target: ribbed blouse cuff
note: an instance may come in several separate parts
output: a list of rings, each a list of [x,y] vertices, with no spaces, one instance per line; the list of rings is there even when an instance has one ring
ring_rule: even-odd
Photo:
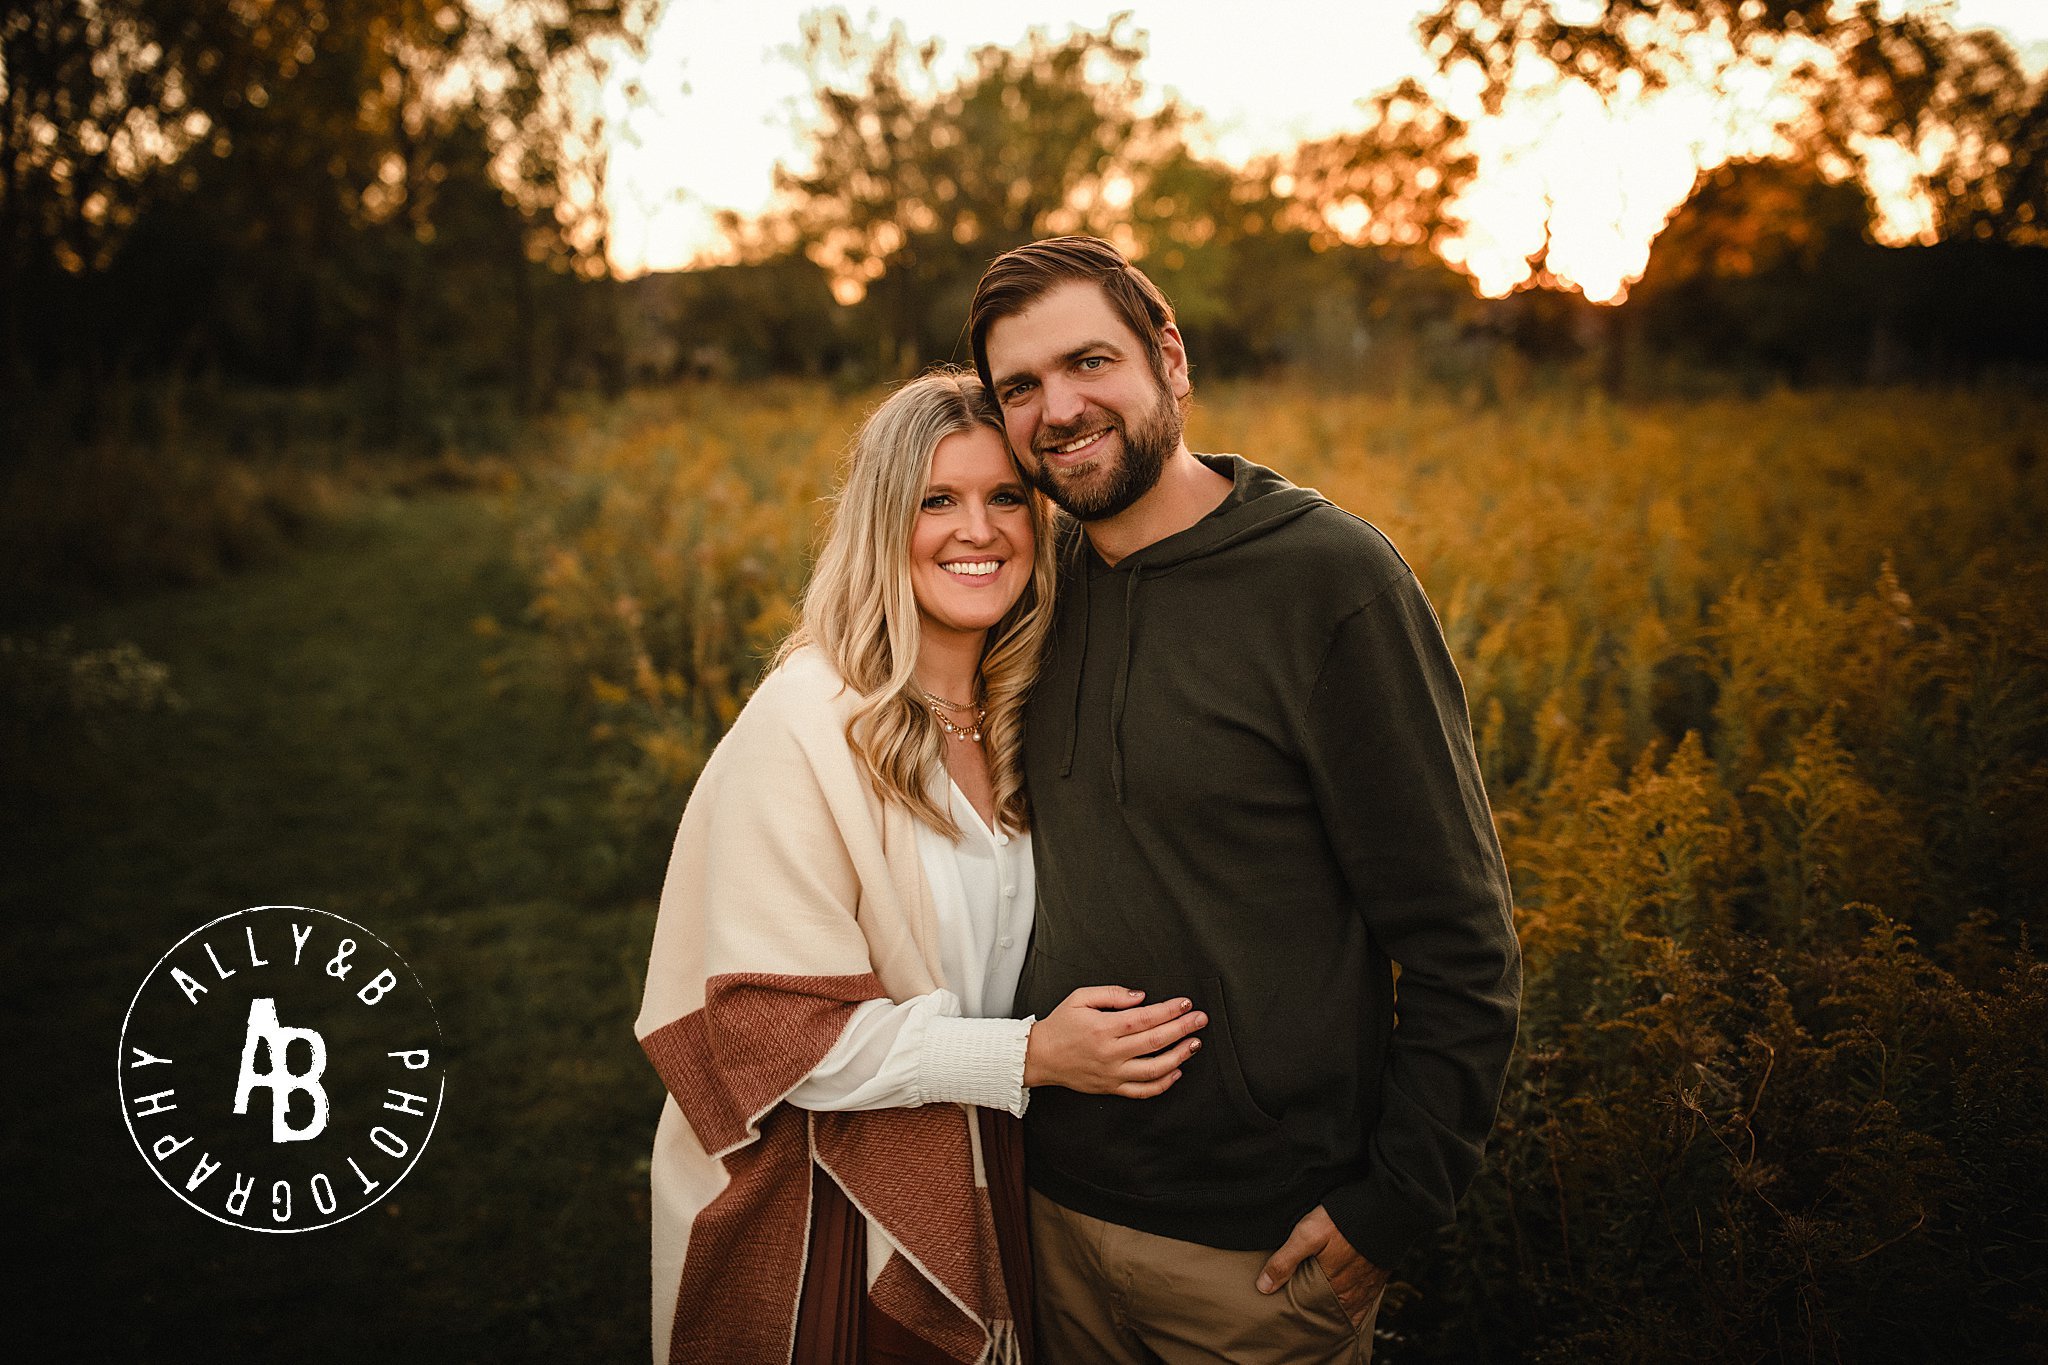
[[[1001,1109],[1021,1117],[1028,1105],[1029,1093],[1022,1081],[1031,1019],[971,1018],[935,1014],[928,1018],[919,1058],[919,1103],[954,1102]]]

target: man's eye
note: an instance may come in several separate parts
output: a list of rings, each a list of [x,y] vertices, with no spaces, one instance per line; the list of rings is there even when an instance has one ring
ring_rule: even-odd
[[[1003,403],[1008,404],[1014,403],[1028,394],[1030,386],[1025,383],[1012,386],[1004,391],[1001,396]]]
[[[1108,363],[1107,357],[1091,356],[1082,358],[1078,363],[1080,369],[1087,371],[1092,371],[1100,368]]]

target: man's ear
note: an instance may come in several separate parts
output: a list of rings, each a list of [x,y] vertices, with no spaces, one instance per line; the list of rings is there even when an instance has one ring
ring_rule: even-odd
[[[1168,322],[1161,329],[1161,349],[1165,380],[1169,393],[1177,400],[1186,396],[1190,391],[1189,364],[1184,341],[1175,324]]]

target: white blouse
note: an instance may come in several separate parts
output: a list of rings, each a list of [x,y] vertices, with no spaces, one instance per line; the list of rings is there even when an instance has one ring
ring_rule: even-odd
[[[955,782],[942,771],[932,785],[962,831],[956,842],[918,821],[919,854],[936,913],[942,978],[953,986],[899,1002],[877,998],[857,1005],[841,1037],[813,1071],[787,1096],[790,1103],[806,1109],[845,1111],[960,1101],[1023,1114],[1029,1099],[1022,1075],[1031,1019],[1009,1019],[1033,924],[1035,887],[1030,835],[993,832]]]

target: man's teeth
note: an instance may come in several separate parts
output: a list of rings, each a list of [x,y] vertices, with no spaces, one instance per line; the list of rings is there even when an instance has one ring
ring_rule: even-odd
[[[1002,561],[989,561],[963,562],[948,563],[941,566],[948,572],[965,576],[984,576],[995,573],[1000,569]]]
[[[1071,453],[1091,443],[1104,433],[1107,429],[1102,429],[1077,438],[1067,443],[1051,447],[1052,452],[1056,454],[1064,454]]]

